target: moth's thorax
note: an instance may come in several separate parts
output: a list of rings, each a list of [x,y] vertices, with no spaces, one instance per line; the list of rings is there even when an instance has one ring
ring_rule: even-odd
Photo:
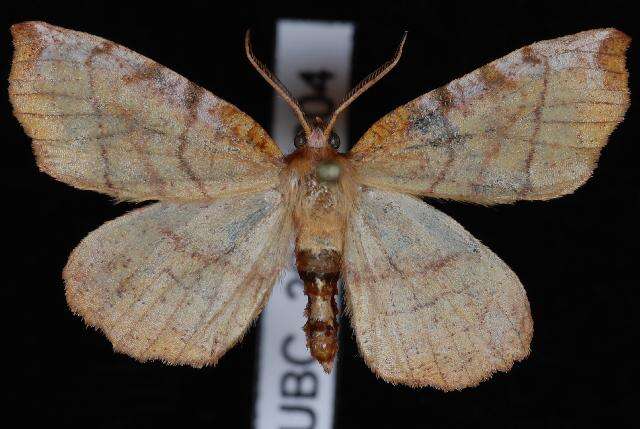
[[[289,167],[287,171],[290,193],[293,197],[293,214],[297,235],[296,250],[317,253],[323,250],[332,250],[341,254],[348,207],[348,202],[352,187],[349,160],[328,146],[319,148],[307,147],[301,148],[288,158]]]

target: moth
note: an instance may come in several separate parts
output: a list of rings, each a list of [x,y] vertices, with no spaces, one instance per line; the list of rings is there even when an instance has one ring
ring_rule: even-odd
[[[248,60],[293,110],[302,129],[295,137],[295,152],[285,157],[263,128],[236,107],[153,61],[102,38],[35,21],[12,26],[15,47],[9,92],[15,115],[32,141],[39,169],[64,183],[127,201],[158,201],[106,223],[87,236],[73,251],[63,272],[69,308],[107,336],[116,350],[142,361],[153,360],[194,366],[213,365],[238,341],[262,310],[276,281],[294,256],[308,299],[305,330],[310,353],[329,373],[338,350],[336,297],[339,278],[344,282],[346,304],[360,352],[373,372],[388,382],[450,390],[474,386],[498,371],[506,371],[529,354],[533,328],[528,299],[520,280],[506,264],[454,220],[421,200],[424,196],[488,205],[528,200],[547,200],[571,193],[588,179],[610,134],[622,120],[629,104],[625,52],[631,39],[616,29],[591,30],[526,46],[395,109],[375,123],[348,153],[337,153],[339,139],[332,130],[340,113],[399,62],[406,34],[393,58],[360,82],[328,118],[307,118],[291,92],[253,55],[248,32],[244,43]]]

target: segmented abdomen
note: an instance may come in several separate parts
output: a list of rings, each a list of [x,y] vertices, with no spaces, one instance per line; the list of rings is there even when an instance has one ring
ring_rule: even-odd
[[[336,251],[323,250],[317,254],[301,251],[297,256],[297,266],[300,276],[304,283],[304,291],[308,298],[307,306],[305,312],[307,319],[304,329],[307,340],[307,345],[312,355],[323,367],[328,374],[332,369],[334,360],[338,350],[338,331],[339,325],[337,320],[338,310],[335,296],[338,292],[337,283],[339,279],[340,256]]]

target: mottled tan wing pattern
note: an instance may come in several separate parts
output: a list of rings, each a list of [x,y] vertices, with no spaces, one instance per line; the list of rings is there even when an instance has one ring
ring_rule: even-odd
[[[514,363],[528,356],[533,327],[528,301],[523,286],[507,265],[451,218],[414,197],[393,192],[365,188],[359,193],[348,227],[343,271],[348,309],[361,353],[372,370],[386,381],[414,386],[431,386],[448,391],[476,385],[496,371],[508,371]]]
[[[72,254],[64,271],[67,299],[72,310],[106,334],[117,350],[141,360],[159,359],[172,364],[212,365],[241,338],[263,307],[279,275],[292,256],[295,232],[291,208],[311,196],[297,192],[296,170],[259,125],[235,107],[153,61],[105,39],[35,21],[12,26],[15,48],[9,91],[15,114],[29,135],[41,170],[74,187],[102,192],[122,200],[162,200],[107,223],[86,237]],[[334,165],[346,167],[339,183],[349,200],[335,223],[348,222],[341,264],[348,307],[359,347],[370,369],[389,382],[453,390],[475,385],[497,371],[506,371],[528,355],[533,329],[528,300],[520,281],[507,265],[451,218],[407,193],[487,204],[553,198],[573,191],[588,179],[611,132],[622,119],[629,104],[625,52],[630,39],[615,29],[602,29],[537,43],[516,51],[391,112],[371,127],[346,159]],[[332,264],[332,271],[312,271],[315,283],[304,286],[315,305],[332,305],[333,288],[324,290],[324,275],[337,278]],[[310,153],[307,147],[297,153],[315,180],[317,160],[338,158],[334,152]],[[246,45],[250,60],[273,85],[274,80],[251,55],[248,35]],[[335,314],[336,309],[317,308],[309,314]],[[337,226],[319,224],[318,237]],[[305,221],[315,222],[320,209],[305,215]],[[398,51],[385,73],[398,61],[404,39]],[[314,252],[312,261],[322,260],[322,252]],[[325,135],[332,130],[317,130],[312,135]],[[326,329],[325,318],[316,324]],[[336,210],[331,203],[320,208]]]
[[[629,104],[625,54],[630,38],[615,29],[600,29],[536,43],[516,51],[442,87],[420,97],[388,114],[373,125],[351,151],[359,182],[367,185],[419,195],[488,204],[553,198],[572,192],[590,177],[608,137],[623,117]]]
[[[28,22],[12,26],[15,48],[9,92],[15,115],[33,140],[33,146],[40,169],[61,181],[82,189],[99,191],[123,200],[165,200],[180,201],[209,200],[218,196],[267,189],[275,185],[282,167],[281,152],[264,130],[248,116],[235,107],[166,68],[128,49],[98,37],[37,22]]]
[[[71,309],[107,335],[116,350],[142,360],[159,359],[169,363],[197,366],[216,363],[223,354],[238,341],[264,306],[280,273],[292,257],[292,230],[281,195],[276,191],[271,190],[250,195],[219,199],[212,203],[194,203],[188,204],[156,203],[130,213],[105,224],[85,238],[72,254],[64,271],[67,299]]]

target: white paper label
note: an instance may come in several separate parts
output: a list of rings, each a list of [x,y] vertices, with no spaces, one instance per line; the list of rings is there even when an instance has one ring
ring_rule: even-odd
[[[319,364],[311,358],[306,346],[305,334],[302,329],[305,319],[303,314],[306,303],[302,284],[296,271],[289,271],[284,276],[283,281],[275,287],[260,321],[259,374],[254,424],[255,429],[284,429],[303,428],[330,429],[333,425],[336,368],[330,375],[325,374]],[[274,65],[276,75],[300,102],[307,113],[321,116],[331,111],[349,89],[351,81],[351,63],[354,27],[352,23],[287,20],[279,20],[277,24],[275,60]],[[275,94],[272,136],[286,154],[294,151],[293,138],[299,124],[291,109]],[[334,129],[341,139],[341,150],[345,150],[348,141],[346,118],[344,113]]]

